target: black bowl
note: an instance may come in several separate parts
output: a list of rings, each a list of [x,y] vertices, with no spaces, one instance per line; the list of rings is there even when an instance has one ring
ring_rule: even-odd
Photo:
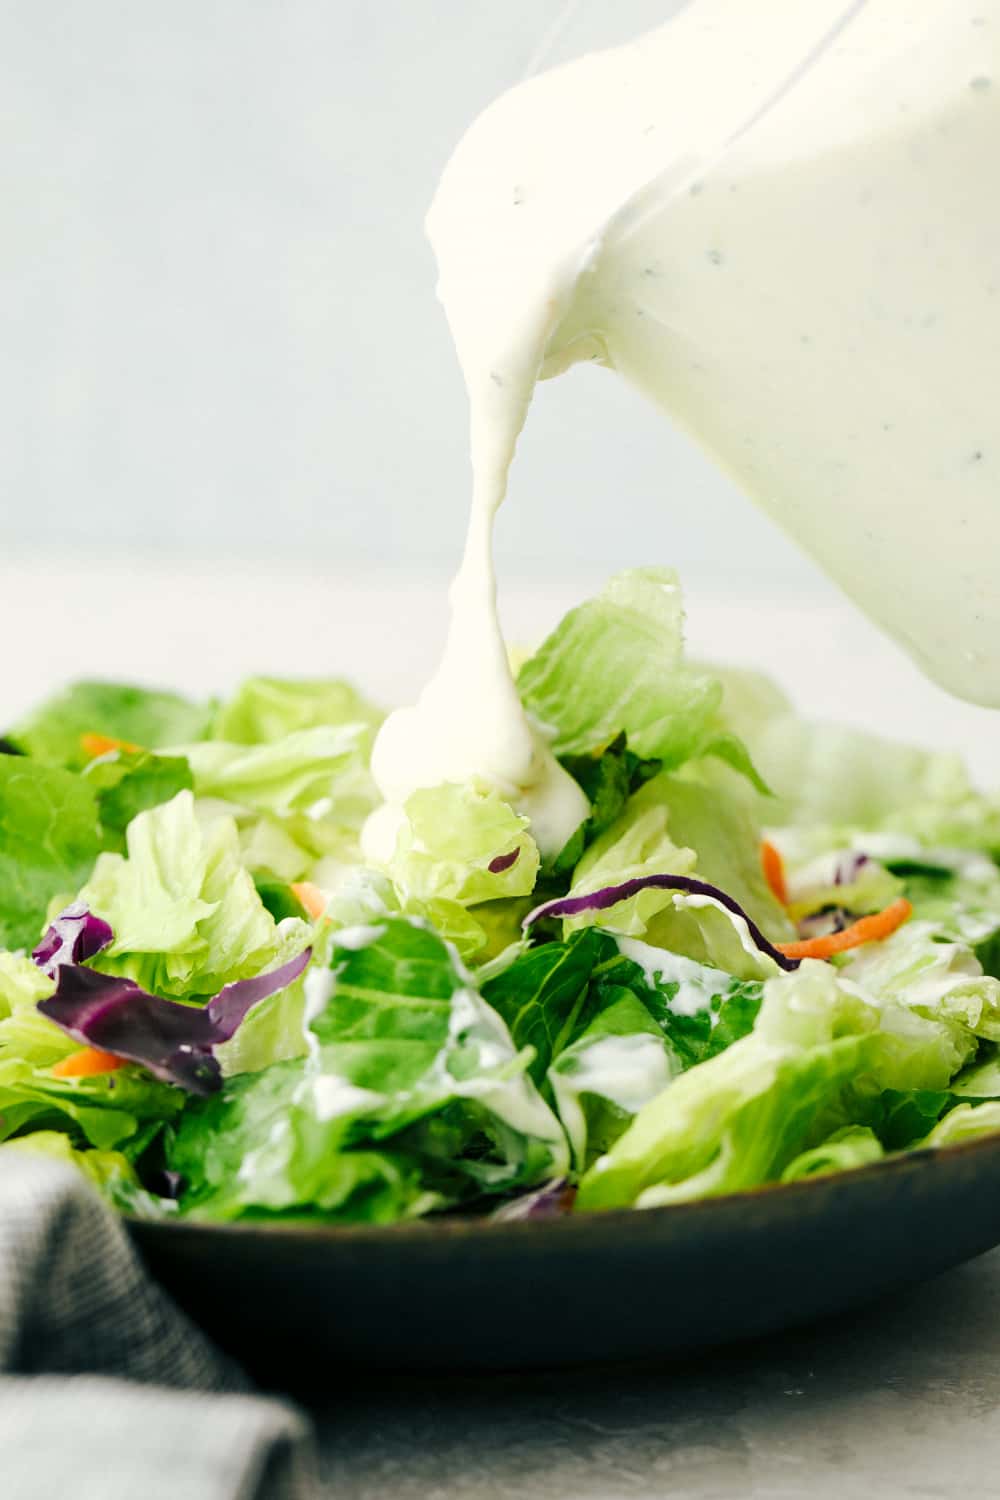
[[[671,1207],[523,1222],[454,1219],[380,1227],[129,1222],[134,1240],[154,1275],[216,1340],[271,1386],[294,1380],[343,1377],[352,1368],[495,1370],[662,1357],[759,1335],[882,1298],[899,1287],[928,1277],[1000,1243],[1000,1138],[999,1134],[948,1148],[900,1156],[854,1171]]]

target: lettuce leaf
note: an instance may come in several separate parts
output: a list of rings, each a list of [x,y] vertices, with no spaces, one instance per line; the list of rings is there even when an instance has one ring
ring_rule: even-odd
[[[757,674],[721,669],[715,673],[724,684],[723,721],[746,742],[754,761],[775,795],[774,800],[757,803],[757,814],[775,829],[790,825],[810,830],[815,853],[846,844],[852,832],[877,830],[914,836],[927,845],[976,849],[1000,855],[1000,798],[980,793],[972,783],[960,755],[926,750],[842,725],[804,720],[792,711],[786,699],[768,679]]]
[[[310,1058],[230,1081],[219,1096],[188,1106],[168,1150],[169,1165],[190,1183],[183,1208],[230,1218],[249,1213],[317,1210],[327,1216],[377,1219],[408,1216],[478,1195],[541,1182],[566,1171],[567,1157],[562,1130],[525,1073],[530,1054],[517,1052],[500,1017],[483,1001],[454,952],[425,924],[391,915],[376,925],[337,932],[326,986],[313,994]]]
[[[637,1111],[681,1072],[749,1032],[760,1005],[762,987],[629,939],[622,939],[590,926],[561,943],[547,943],[525,953],[483,987],[484,998],[506,1019],[516,1045],[533,1049],[532,1075],[553,1100],[580,1168],[597,1151],[609,1147]]]
[[[701,780],[697,768],[681,776],[661,773],[631,797],[622,815],[589,848],[574,871],[569,895],[573,898],[649,874],[694,875],[717,886],[734,898],[772,942],[794,939],[794,929],[765,883],[760,866],[760,836],[744,801],[727,786]],[[765,977],[775,965],[748,942],[740,924],[721,907],[669,891],[647,889],[602,913],[585,913],[565,920],[565,932],[595,923],[746,978]]]
[[[190,791],[182,791],[169,802],[138,815],[127,828],[127,855],[102,853],[80,899],[114,929],[114,942],[101,953],[95,966],[106,973],[130,978],[148,993],[185,999],[210,997],[235,980],[251,977],[302,951],[310,941],[309,925],[292,917],[277,925],[263,903],[241,858],[237,830],[233,819],[222,815],[201,823]]]
[[[490,957],[520,937],[520,922],[527,913],[539,868],[539,851],[528,830],[528,820],[517,813],[492,790],[471,785],[448,783],[412,792],[398,818],[393,855],[382,869],[392,884],[391,909],[429,920],[443,937],[454,943],[464,959]]]
[[[592,926],[571,936],[568,941],[545,943],[526,952],[497,977],[483,985],[483,998],[504,1018],[516,1047],[533,1049],[530,1070],[537,1083],[542,1083],[553,1059],[582,1031],[596,1009],[590,990],[594,968],[618,958],[616,938]]]
[[[649,568],[626,571],[612,577],[598,597],[570,611],[519,671],[517,683],[525,707],[550,734],[558,756],[583,755],[606,747],[624,732],[630,750],[638,756],[656,758],[669,770],[699,756],[717,754],[765,791],[739,739],[720,722],[721,686],[716,679],[695,670],[683,662],[683,610],[678,580],[673,570]]]
[[[1000,1101],[990,1101],[975,1105],[964,1103],[949,1111],[928,1134],[922,1145],[931,1148],[952,1145],[1000,1130]]]
[[[385,868],[404,901],[409,895],[424,901],[445,899],[471,905],[513,896],[531,895],[538,874],[540,853],[528,830],[528,819],[518,814],[493,790],[461,784],[446,784],[413,792],[405,802],[393,857]]]
[[[966,944],[972,948],[988,972],[998,972],[994,966],[1000,958],[995,940],[1000,930],[1000,871],[992,859],[976,851],[927,847],[915,839],[897,838],[887,834],[877,843],[882,861],[902,884],[904,893],[913,906],[915,918],[930,923],[941,937]]]
[[[90,874],[102,845],[94,789],[82,778],[57,767],[43,765],[21,756],[0,756],[0,948],[32,947],[40,934],[51,900],[62,895],[71,895]]]
[[[8,737],[23,753],[46,764],[80,770],[89,759],[81,744],[81,735],[96,733],[150,750],[179,742],[199,740],[208,732],[213,706],[194,703],[173,693],[151,690],[134,685],[80,680],[47,699],[9,731]]]
[[[762,985],[744,981],[629,939],[618,940],[619,956],[598,965],[592,980],[588,1011],[592,1018],[552,1061],[546,1078],[568,1136],[577,1168],[583,1170],[597,1154],[610,1148],[642,1108],[661,1093],[680,1073],[714,1055],[751,1030],[761,1005]]]
[[[182,756],[167,756],[145,751],[118,750],[90,762],[83,772],[84,779],[95,790],[104,846],[121,852],[125,847],[125,833],[129,823],[140,813],[172,799],[179,791],[193,788],[193,778],[188,761]]]
[[[304,730],[345,725],[366,725],[370,740],[381,721],[382,713],[361,696],[351,684],[339,679],[285,679],[269,677],[254,677],[245,680],[217,712],[211,730],[211,738],[243,745],[270,744]]]
[[[769,980],[754,1032],[682,1075],[643,1109],[625,1132],[584,1177],[576,1206],[583,1211],[635,1204],[642,1207],[741,1190],[778,1178],[800,1154],[827,1140],[832,1131],[850,1124],[867,1124],[882,1091],[943,1090],[975,1050],[975,1040],[962,1025],[922,1017],[886,1001],[876,1006],[840,983],[831,967],[808,960],[794,973]]]
[[[306,812],[322,802],[322,815],[340,823],[358,827],[379,799],[367,768],[369,741],[368,727],[359,723],[338,726],[306,728],[266,744],[248,746],[216,740],[180,747],[193,772],[194,788],[199,797],[219,799],[253,811],[284,817]]]
[[[881,942],[867,944],[842,956],[840,972],[866,993],[909,1008],[925,1016],[959,1022],[977,1036],[992,1041],[1000,1041],[1000,980],[984,973],[972,950],[962,944],[942,941],[935,923],[911,919]]]
[[[835,1131],[820,1145],[812,1148],[793,1159],[783,1171],[781,1181],[788,1182],[868,1165],[883,1158],[885,1154],[883,1147],[874,1131],[864,1126],[848,1126]]]
[[[656,759],[644,759],[636,755],[628,748],[626,737],[623,732],[606,749],[585,755],[563,757],[563,766],[579,784],[590,804],[590,813],[554,861],[553,873],[557,875],[569,873],[578,862],[587,847],[620,816],[630,796],[660,770],[661,762]]]

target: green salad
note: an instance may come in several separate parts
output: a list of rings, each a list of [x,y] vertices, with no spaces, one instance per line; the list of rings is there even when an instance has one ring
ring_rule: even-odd
[[[589,815],[554,859],[542,860],[527,821],[487,784],[449,784],[417,790],[405,804],[392,856],[377,869],[363,860],[359,834],[380,801],[368,765],[381,714],[346,682],[251,678],[221,703],[102,681],[75,682],[6,730],[0,752],[0,1153],[39,1152],[73,1163],[120,1209],[141,1216],[385,1223],[454,1211],[510,1217],[662,1205],[860,1167],[895,1153],[945,1146],[1000,1127],[1000,802],[973,787],[959,759],[801,718],[766,677],[687,662],[677,579],[664,569],[618,574],[601,595],[574,609],[518,669],[521,700],[589,801]]]

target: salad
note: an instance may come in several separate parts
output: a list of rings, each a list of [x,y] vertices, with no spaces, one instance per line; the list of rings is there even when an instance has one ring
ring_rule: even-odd
[[[108,682],[75,682],[9,728],[0,743],[0,1150],[43,1153],[75,1164],[120,1210],[148,1217],[385,1223],[450,1212],[519,1216],[662,1205],[858,1167],[898,1152],[941,1147],[1000,1127],[1000,800],[979,793],[956,758],[801,719],[767,678],[686,661],[680,588],[668,569],[623,572],[564,619],[517,670],[520,697],[589,801],[589,814],[554,860],[542,861],[527,821],[488,784],[447,784],[414,791],[404,806],[392,855],[378,868],[364,862],[359,834],[380,801],[368,765],[380,713],[346,682],[251,678],[220,703]]]

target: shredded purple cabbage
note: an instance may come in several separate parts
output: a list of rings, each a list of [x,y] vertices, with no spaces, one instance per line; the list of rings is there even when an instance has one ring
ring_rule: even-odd
[[[94,914],[81,902],[75,902],[53,920],[41,941],[31,955],[37,965],[53,978],[60,965],[79,964],[93,957],[112,942],[114,932],[108,923]]]
[[[551,1181],[503,1204],[490,1215],[492,1220],[507,1222],[529,1220],[545,1220],[562,1217],[570,1211],[575,1191],[563,1177]]]
[[[847,851],[838,856],[835,867],[833,884],[838,885],[846,885],[853,884],[867,865],[872,863],[868,855],[861,852]]]
[[[129,978],[111,976],[87,967],[77,960],[92,957],[112,940],[111,927],[78,904],[57,917],[34,953],[34,961],[57,981],[53,996],[38,1003],[38,1010],[80,1042],[140,1064],[157,1077],[196,1094],[208,1095],[221,1087],[221,1069],[213,1048],[232,1038],[251,1008],[293,982],[304,970],[311,956],[311,948],[272,970],[225,986],[203,1008],[151,995]]]
[[[777,963],[782,970],[791,971],[798,967],[799,960],[789,958],[770,942],[736,900],[714,885],[686,876],[662,874],[652,874],[602,888],[586,895],[557,898],[537,907],[525,917],[522,926],[525,930],[542,918],[573,916],[592,911],[607,910],[646,889],[675,890],[711,898],[744,921],[755,945]]]
[[[807,940],[830,935],[844,930],[856,920],[853,914],[841,907],[827,907],[819,911],[811,913],[796,923],[800,939]]]
[[[505,854],[499,855],[490,861],[487,868],[490,873],[499,874],[504,872],[512,867],[518,859],[521,851],[519,845],[515,849]]]

